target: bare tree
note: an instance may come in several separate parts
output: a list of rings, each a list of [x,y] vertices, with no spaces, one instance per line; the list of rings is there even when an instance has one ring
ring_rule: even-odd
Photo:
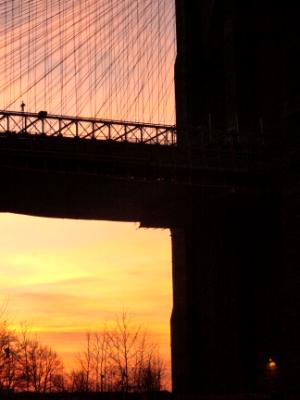
[[[0,389],[4,388],[6,384],[6,366],[8,359],[8,351],[10,339],[10,334],[7,328],[7,325],[5,321],[0,321]]]
[[[141,331],[140,337],[138,341],[138,347],[137,349],[135,363],[132,368],[132,381],[136,392],[137,391],[147,392],[152,391],[160,391],[162,388],[162,383],[165,376],[165,369],[164,364],[159,354],[158,346],[149,342],[145,331]]]
[[[148,353],[147,359],[146,359],[142,368],[141,379],[141,389],[146,392],[153,391],[158,391],[162,390],[163,386],[163,382],[165,375],[165,367],[163,362],[160,356],[158,350]]]
[[[61,372],[51,375],[51,387],[50,391],[53,392],[64,392],[66,391],[66,387],[64,371],[62,367]]]
[[[109,375],[110,357],[109,337],[106,328],[100,333],[94,333],[93,352],[93,364],[95,376],[95,388],[96,392],[102,392],[108,389],[107,384]]]
[[[61,388],[63,375],[62,371],[63,366],[61,361],[57,354],[50,347],[44,346],[37,340],[30,338],[27,327],[23,326],[19,334],[9,329],[2,307],[0,310],[0,389],[15,389],[21,391],[49,392],[58,390],[57,386],[58,382]]]
[[[119,388],[123,391],[128,392],[133,384],[132,379],[132,368],[137,357],[138,347],[138,343],[141,328],[134,325],[130,316],[124,310],[120,317],[118,316],[116,319],[115,325],[113,330],[109,332],[109,341],[111,353],[111,358],[116,367],[116,369],[119,375]]]
[[[22,325],[18,340],[19,345],[20,359],[20,367],[19,386],[21,386],[22,390],[30,391],[31,380],[29,362],[29,352],[30,342],[28,326],[26,325]]]
[[[78,371],[79,375],[83,377],[83,382],[81,378],[81,384],[84,383],[82,389],[82,391],[87,392],[92,391],[94,383],[92,377],[92,365],[93,361],[92,344],[92,336],[89,332],[86,335],[86,347],[83,353],[79,354],[78,358],[80,366],[80,370]]]
[[[115,322],[110,328],[106,328],[101,332],[86,335],[86,345],[85,349],[78,358],[79,362],[79,368],[71,373],[69,387],[71,391],[121,391],[125,392],[134,391],[156,391],[161,390],[164,376],[164,366],[159,354],[157,346],[150,343],[148,339],[147,332],[138,325],[135,324],[131,316],[124,312],[116,318]]]
[[[53,377],[60,375],[63,368],[63,365],[56,352],[49,347],[41,345],[37,340],[29,339],[25,336],[22,336],[22,340],[20,344],[20,361],[21,371],[20,376],[23,380],[23,385],[26,389],[28,391],[32,390],[36,392],[46,392],[57,391],[53,383]]]
[[[80,391],[85,392],[96,391],[96,392],[108,390],[108,379],[110,375],[109,372],[111,369],[110,356],[111,354],[109,346],[108,332],[105,329],[104,331],[92,334],[87,332],[86,337],[86,343],[84,351],[77,356],[79,367],[77,370],[73,370],[69,376],[70,380],[69,386],[71,391]]]
[[[0,328],[0,388],[12,389],[16,386],[17,382],[17,367],[19,355],[18,354],[18,350],[16,344],[16,337],[14,333],[8,329],[6,322],[2,322]]]
[[[72,393],[77,392],[84,392],[86,389],[86,379],[85,372],[81,369],[77,370],[73,370],[69,375],[69,380],[67,388],[68,391]]]

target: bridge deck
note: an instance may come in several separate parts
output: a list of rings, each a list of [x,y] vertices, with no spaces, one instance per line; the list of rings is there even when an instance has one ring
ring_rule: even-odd
[[[178,224],[183,216],[178,213],[178,209],[187,209],[195,191],[199,191],[206,197],[221,195],[246,188],[261,187],[266,184],[266,169],[262,167],[261,160],[258,153],[226,145],[222,147],[211,144],[191,151],[176,145],[164,145],[139,142],[104,140],[87,140],[83,138],[57,135],[35,134],[24,133],[1,130],[0,135],[0,175],[2,186],[0,202],[0,211],[52,217],[94,219],[105,219],[123,221],[140,221],[143,225],[165,227]]]
[[[104,119],[54,115],[48,114],[45,110],[38,113],[11,111],[0,111],[0,132],[4,132],[21,135],[43,135],[53,137],[78,138],[84,139],[105,140],[120,142],[124,142],[167,145],[174,145],[176,142],[176,129],[174,125],[166,125],[125,121],[108,120]]]

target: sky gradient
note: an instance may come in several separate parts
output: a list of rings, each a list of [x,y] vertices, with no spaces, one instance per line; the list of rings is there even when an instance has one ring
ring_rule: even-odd
[[[110,324],[125,309],[134,316],[134,321],[147,329],[152,340],[160,345],[161,354],[169,365],[170,359],[170,330],[169,323],[172,306],[171,262],[170,234],[168,230],[140,229],[138,224],[101,221],[62,220],[31,217],[11,214],[0,214],[0,300],[7,303],[7,309],[11,326],[18,328],[20,323],[26,323],[35,334],[45,343],[49,344],[62,355],[68,369],[75,360],[74,355],[82,348],[86,331],[100,331],[104,324]]]

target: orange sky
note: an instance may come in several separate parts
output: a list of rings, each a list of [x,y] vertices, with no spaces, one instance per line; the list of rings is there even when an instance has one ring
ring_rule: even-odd
[[[64,220],[39,218],[10,214],[0,214],[0,300],[7,301],[10,324],[16,328],[22,322],[26,322],[42,341],[53,346],[63,357],[69,367],[72,363],[76,352],[80,350],[83,344],[86,331],[100,330],[104,323],[109,323],[115,320],[116,315],[125,309],[134,315],[135,322],[140,323],[147,329],[155,342],[159,343],[162,354],[169,364],[170,356],[170,338],[169,323],[172,305],[170,234],[168,230],[139,229],[138,224],[101,221]]]
[[[34,1],[0,2],[0,109],[20,110],[21,103],[25,101],[25,111],[37,112],[44,110],[54,114],[75,115],[113,119],[173,124],[175,119],[174,78],[174,65],[176,53],[175,32],[175,0],[154,1],[150,0],[135,1],[129,0],[80,0],[75,2],[71,0],[46,2],[39,0]]]

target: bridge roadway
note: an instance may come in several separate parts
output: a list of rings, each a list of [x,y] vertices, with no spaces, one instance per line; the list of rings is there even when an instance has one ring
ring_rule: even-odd
[[[51,217],[113,220],[120,221],[139,221],[142,225],[152,227],[168,227],[177,226],[184,222],[184,213],[177,210],[189,210],[189,204],[196,194],[204,199],[216,194],[221,196],[243,191],[255,187],[264,187],[269,176],[263,168],[257,149],[250,150],[227,143],[219,144],[211,142],[193,149],[186,148],[165,140],[153,142],[148,138],[145,142],[139,141],[116,140],[106,137],[75,136],[58,134],[48,135],[41,129],[46,123],[45,115],[39,118],[37,114],[8,113],[2,112],[0,138],[0,171],[2,186],[0,204],[0,211]],[[4,129],[13,123],[7,119],[21,116],[26,119],[27,129],[22,128],[23,121],[19,120],[12,130]],[[164,134],[170,127],[155,126]],[[29,121],[33,118],[36,122],[28,129]],[[80,124],[79,119],[70,118],[70,121]],[[67,124],[65,116],[63,124]],[[172,134],[176,131],[173,126]]]

